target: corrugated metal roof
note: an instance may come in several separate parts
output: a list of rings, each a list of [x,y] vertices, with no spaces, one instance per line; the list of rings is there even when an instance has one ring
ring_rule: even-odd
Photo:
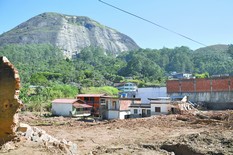
[[[71,104],[79,100],[77,99],[56,99],[51,102],[53,103],[64,103]]]

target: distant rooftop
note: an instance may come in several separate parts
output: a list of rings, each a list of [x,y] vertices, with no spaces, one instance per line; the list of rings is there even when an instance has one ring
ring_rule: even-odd
[[[108,96],[106,94],[78,94],[77,97],[99,97]]]
[[[56,99],[51,102],[53,103],[67,103],[72,104],[77,101],[79,100],[77,99]]]
[[[155,98],[148,98],[148,100],[170,100],[172,98],[168,97],[159,97]]]

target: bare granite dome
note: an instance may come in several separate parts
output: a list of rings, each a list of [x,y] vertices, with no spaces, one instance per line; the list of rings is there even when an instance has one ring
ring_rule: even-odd
[[[1,35],[0,36],[0,46],[8,44],[41,44],[48,43],[59,47],[63,51],[65,56],[70,57],[78,52],[85,47],[91,46],[96,47],[100,47],[111,53],[116,55],[123,51],[127,51],[132,50],[140,48],[131,38],[115,30],[101,24],[87,17],[79,16],[74,16],[66,15],[55,13],[44,13],[30,19],[11,30]]]

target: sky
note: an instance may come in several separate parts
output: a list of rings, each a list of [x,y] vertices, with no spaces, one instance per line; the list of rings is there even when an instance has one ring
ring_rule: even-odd
[[[200,48],[205,46],[192,41],[137,18],[108,6],[96,0],[0,0],[0,34],[8,31],[20,24],[37,15],[46,12],[55,12],[69,15],[86,16],[104,25],[112,28],[130,37],[142,48],[160,49],[164,47],[169,48],[173,48],[182,46],[186,46],[193,50]],[[103,0],[103,1],[127,11],[180,34],[190,38],[207,46],[218,44],[233,44],[233,0]]]

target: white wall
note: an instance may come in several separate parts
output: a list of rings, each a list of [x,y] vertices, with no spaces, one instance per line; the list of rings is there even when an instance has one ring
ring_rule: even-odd
[[[162,114],[167,114],[168,112],[168,104],[153,104],[155,103],[151,104],[151,115]],[[159,113],[160,112],[155,112],[155,107],[160,107],[161,108],[161,112]]]
[[[108,102],[108,109],[111,110],[119,110],[119,101],[114,99],[109,99]],[[116,104],[113,104],[114,103]]]
[[[138,91],[136,93],[136,98],[141,98],[141,100],[142,104],[151,102],[147,99],[150,98],[165,97],[167,97],[167,91],[166,87],[148,87],[146,88],[138,88]]]
[[[133,114],[137,115],[142,114],[142,110],[139,106],[138,108],[134,107],[135,108],[130,108],[131,115],[132,114]],[[136,114],[134,113],[134,109],[137,109],[138,113]]]
[[[130,111],[120,111],[119,114],[119,119],[125,119],[125,115],[130,115]]]
[[[72,104],[62,103],[52,103],[52,113],[53,115],[64,116],[70,116],[70,111],[72,111]]]
[[[108,113],[108,119],[118,119],[119,117],[119,111],[115,110],[109,110]]]

